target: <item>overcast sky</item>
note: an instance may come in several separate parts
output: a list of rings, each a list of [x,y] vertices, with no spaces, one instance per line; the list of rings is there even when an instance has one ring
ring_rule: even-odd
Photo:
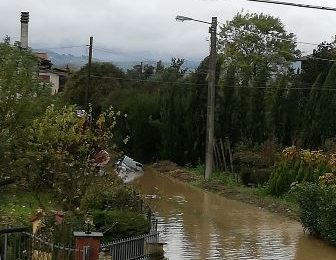
[[[248,2],[243,0],[88,0],[0,0],[0,36],[9,35],[13,41],[20,39],[20,11],[30,11],[29,36],[29,45],[34,48],[46,48],[87,44],[90,36],[94,36],[94,47],[109,49],[112,53],[104,53],[95,49],[93,55],[100,58],[105,55],[109,55],[115,59],[122,60],[170,59],[171,56],[184,58],[188,60],[199,60],[205,57],[209,51],[208,32],[208,25],[192,22],[177,23],[174,18],[178,14],[192,17],[197,19],[210,20],[212,16],[217,16],[220,23],[230,19],[241,10],[260,13],[266,13],[280,18],[285,25],[287,30],[296,34],[299,41],[313,42],[330,41],[336,33],[336,12],[300,8]],[[292,2],[336,7],[336,0],[287,0]],[[53,51],[69,53],[85,54],[85,48],[74,48],[70,49],[56,49]],[[299,44],[298,47],[308,53],[315,46],[303,45]]]

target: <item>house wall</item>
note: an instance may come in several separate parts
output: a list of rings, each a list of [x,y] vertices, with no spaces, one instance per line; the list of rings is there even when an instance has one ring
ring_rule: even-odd
[[[58,93],[60,84],[60,81],[59,76],[60,75],[49,72],[40,72],[39,74],[39,78],[43,80],[45,82],[51,83],[52,87],[52,94],[54,94]],[[49,77],[49,80],[45,80],[46,79],[48,79]]]
[[[302,61],[299,60],[297,61],[292,62],[291,67],[294,71],[295,74],[301,74],[302,68]]]
[[[51,82],[53,86],[52,89],[52,94],[54,94],[58,93],[59,87],[59,75],[51,73],[50,74],[50,84]]]

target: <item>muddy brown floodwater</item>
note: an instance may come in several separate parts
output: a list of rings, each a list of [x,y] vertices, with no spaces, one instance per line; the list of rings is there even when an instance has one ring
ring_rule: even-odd
[[[165,247],[165,255],[169,260],[200,259],[277,259],[316,260],[336,260],[336,249],[321,241],[305,234],[300,223],[265,211],[256,207],[222,197],[187,185],[164,176],[148,168],[142,177],[134,181],[133,185],[146,196],[158,216],[159,224],[158,228],[162,239],[167,243]]]

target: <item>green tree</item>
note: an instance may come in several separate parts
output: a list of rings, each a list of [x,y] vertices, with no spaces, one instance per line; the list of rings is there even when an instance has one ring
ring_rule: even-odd
[[[25,148],[17,162],[15,169],[25,182],[29,190],[33,192],[38,198],[39,192],[44,192],[51,189],[56,196],[66,209],[73,209],[79,206],[80,199],[85,192],[87,186],[89,186],[92,180],[98,173],[93,160],[95,153],[102,149],[113,151],[114,146],[113,130],[115,126],[118,115],[112,109],[100,114],[97,120],[91,123],[90,128],[86,117],[77,117],[74,107],[65,107],[61,109],[57,109],[53,106],[49,106],[46,111],[45,114],[35,119],[32,125],[28,130]]]
[[[92,75],[91,88],[89,91],[89,101],[92,105],[93,113],[95,116],[99,115],[101,111],[108,109],[111,105],[116,106],[116,100],[115,95],[121,92],[125,85],[126,77],[123,71],[110,63],[93,63],[91,70]],[[66,82],[64,93],[64,100],[66,104],[75,104],[81,106],[85,106],[85,95],[88,79],[88,69],[87,65],[80,70],[72,75],[72,77]]]
[[[333,65],[328,74],[326,78],[323,83],[323,75],[321,74],[316,80],[311,90],[309,99],[305,113],[305,117],[304,124],[302,131],[302,137],[304,145],[311,147],[315,147],[320,145],[328,138],[333,137],[335,132],[336,126],[336,121],[334,118],[334,114],[336,111],[335,107],[336,103],[336,97],[334,92],[332,89],[334,88],[336,80],[336,65]]]
[[[51,89],[50,85],[39,82],[37,74],[38,67],[38,63],[37,59],[30,51],[26,51],[14,46],[10,46],[9,38],[7,38],[4,43],[0,43],[0,180],[9,179],[13,180],[17,174],[14,167],[11,166],[20,158],[26,143],[27,129],[31,124],[35,117],[43,113],[45,109],[51,102],[55,101],[55,98],[51,96]]]
[[[124,148],[123,150],[138,160],[146,162],[158,159],[158,155],[160,154],[161,134],[160,127],[161,127],[160,120],[160,110],[158,96],[159,95],[147,93],[138,89],[134,89],[123,97],[123,101],[120,107],[121,111],[127,114],[127,118],[125,121],[125,125],[121,131],[125,134],[129,135],[130,139],[127,145],[120,144],[120,146]]]
[[[222,86],[224,94],[224,98],[225,110],[231,111],[232,115],[226,116],[227,120],[232,121],[223,124],[231,124],[225,128],[235,129],[236,134],[232,134],[234,140],[240,141],[244,140],[250,143],[261,143],[272,134],[274,127],[275,120],[269,116],[276,115],[270,110],[276,106],[271,102],[280,102],[272,88],[277,89],[277,77],[284,77],[291,78],[291,70],[290,65],[294,57],[300,52],[296,50],[296,45],[294,39],[294,35],[286,32],[284,26],[279,19],[268,15],[251,13],[244,14],[239,12],[233,19],[222,26],[219,35],[219,49],[222,60]],[[227,88],[236,88],[236,90],[230,92]]]
[[[294,34],[286,32],[284,26],[278,18],[263,14],[238,13],[233,19],[222,26],[219,35],[219,48],[220,52],[224,57],[224,68],[231,64],[235,64],[239,78],[239,83],[244,84],[257,77],[258,72],[262,72],[266,70],[269,74],[268,77],[275,73],[287,73],[289,66],[296,54],[300,54],[296,49],[296,44],[294,40]]]
[[[312,54],[307,56],[302,62],[302,79],[304,83],[308,85],[312,85],[318,76],[321,74],[323,81],[327,75],[333,64],[332,60],[336,59],[336,37],[332,42],[328,43],[329,42],[323,42],[317,46],[317,48],[313,50]]]

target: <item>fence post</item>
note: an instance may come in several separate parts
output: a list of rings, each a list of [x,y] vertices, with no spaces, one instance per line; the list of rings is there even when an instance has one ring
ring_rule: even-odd
[[[8,240],[8,235],[9,234],[5,233],[4,241],[4,245],[3,256],[4,258],[2,259],[7,260],[7,254]],[[0,256],[1,258],[1,254]]]
[[[77,260],[97,260],[99,259],[100,247],[100,240],[102,236],[103,238],[103,233],[99,232],[89,232],[91,233],[83,232],[74,232],[75,242],[76,255],[75,258]]]
[[[90,256],[89,258],[90,254],[90,246],[84,246],[83,249],[83,260],[90,260]]]

